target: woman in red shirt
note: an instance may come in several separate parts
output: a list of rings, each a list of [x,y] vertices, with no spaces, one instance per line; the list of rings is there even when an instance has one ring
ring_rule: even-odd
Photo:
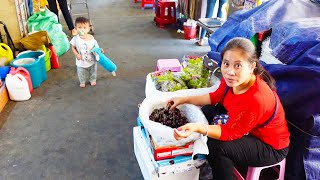
[[[219,180],[228,179],[232,180],[233,168],[234,164],[245,166],[251,166],[256,167],[270,165],[279,162],[287,156],[290,139],[285,114],[281,103],[275,91],[275,81],[267,71],[260,64],[256,56],[256,51],[254,46],[249,39],[242,38],[234,38],[228,42],[221,54],[222,60],[221,70],[223,77],[219,88],[214,92],[200,96],[178,97],[174,98],[169,101],[172,105],[171,108],[186,103],[202,106],[202,110],[208,120],[210,125],[206,125],[194,123],[189,123],[180,127],[174,131],[174,135],[177,140],[188,137],[191,133],[196,132],[208,136],[208,143],[209,153],[207,159],[212,169],[213,177]],[[213,105],[218,103],[222,104],[227,112],[227,122],[224,124],[212,124],[217,108]]]

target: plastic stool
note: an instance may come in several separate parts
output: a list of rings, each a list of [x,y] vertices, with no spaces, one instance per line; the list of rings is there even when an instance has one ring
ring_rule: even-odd
[[[273,168],[279,175],[279,176],[278,180],[284,180],[285,170],[286,159],[284,158],[283,160],[278,163],[272,165],[260,167],[248,167],[247,175],[246,176],[246,180],[259,180],[260,174],[260,172],[264,169],[268,168],[273,167]],[[241,175],[237,170],[238,169],[234,168],[233,173],[234,173],[238,180],[244,180],[244,179]],[[274,166],[278,166],[278,165],[280,166],[280,170]]]
[[[143,11],[146,5],[150,5],[150,7],[154,8],[154,0],[141,0],[141,8]]]
[[[160,28],[164,28],[164,25],[167,24],[175,24],[176,22],[176,10],[175,1],[161,0],[159,0],[157,5],[156,8],[156,16],[154,19],[154,20],[157,25],[158,23]]]
[[[157,62],[156,72],[157,71],[166,70],[170,70],[174,72],[180,72],[182,68],[182,67],[178,59],[159,59]]]

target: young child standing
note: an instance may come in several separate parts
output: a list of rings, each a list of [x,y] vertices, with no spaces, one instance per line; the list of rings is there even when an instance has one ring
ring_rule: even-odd
[[[97,42],[91,34],[88,34],[90,30],[90,20],[84,17],[78,17],[75,21],[75,29],[77,30],[78,34],[72,38],[70,42],[72,46],[72,50],[76,58],[77,73],[80,83],[80,87],[83,88],[86,86],[86,81],[89,80],[91,86],[95,86],[96,84],[97,72],[97,62],[95,58],[95,57],[91,51],[93,47],[99,47]]]

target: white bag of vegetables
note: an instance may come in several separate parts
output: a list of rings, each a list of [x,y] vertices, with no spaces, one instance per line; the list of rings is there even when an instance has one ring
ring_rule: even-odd
[[[200,95],[215,91],[219,87],[220,81],[216,76],[211,76],[210,83],[208,83],[209,78],[210,74],[208,69],[204,67],[202,58],[195,58],[193,59],[189,59],[186,66],[184,67],[182,72],[178,72],[164,71],[150,73],[147,75],[145,91],[146,97],[162,95],[189,96],[187,95]]]
[[[145,98],[141,105],[139,109],[139,116],[142,123],[152,137],[156,144],[160,146],[170,146],[174,145],[179,146],[198,140],[202,137],[199,133],[192,133],[189,137],[178,141],[174,138],[173,133],[174,129],[170,127],[154,121],[150,120],[149,117],[154,109],[164,108],[166,107],[166,103],[172,96],[156,96],[150,97]],[[186,117],[188,122],[208,124],[208,122],[201,110],[200,107],[194,105],[188,104],[184,104],[177,107],[180,111],[182,115]]]

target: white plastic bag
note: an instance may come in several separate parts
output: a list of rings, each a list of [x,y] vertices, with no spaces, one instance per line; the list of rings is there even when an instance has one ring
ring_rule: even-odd
[[[149,118],[150,115],[155,108],[161,108],[166,106],[166,102],[173,96],[155,96],[151,97],[146,97],[140,106],[139,111],[139,116],[143,125],[154,139],[157,145],[162,146],[169,146],[173,145],[180,146],[185,144],[191,142],[198,140],[202,136],[198,133],[192,133],[189,137],[178,141],[174,138],[173,133],[173,128],[163,125],[160,123],[152,121]],[[194,105],[188,104],[184,104],[177,107],[180,111],[182,115],[186,116],[189,122],[197,123],[208,124],[208,122],[201,110],[200,107]]]
[[[145,93],[146,97],[157,96],[178,96],[182,97],[183,96],[187,96],[202,95],[210,92],[214,92],[219,86],[220,85],[220,81],[218,78],[214,78],[216,79],[214,85],[210,87],[205,88],[193,89],[188,89],[180,90],[172,92],[163,92],[156,89],[155,84],[151,77],[151,73],[149,73],[146,78],[146,80]],[[173,72],[171,73],[177,74],[181,73],[179,72]]]

